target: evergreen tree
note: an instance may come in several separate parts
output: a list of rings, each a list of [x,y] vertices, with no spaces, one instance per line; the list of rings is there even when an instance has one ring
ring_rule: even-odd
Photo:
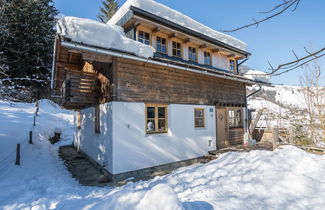
[[[97,16],[98,20],[104,23],[107,23],[110,18],[115,14],[119,7],[119,1],[115,0],[105,0],[102,2],[103,6],[101,7],[100,8],[100,12]]]
[[[38,89],[39,90],[43,89],[49,85],[51,68],[52,64],[53,46],[55,34],[54,25],[55,27],[55,17],[57,13],[52,0],[0,0],[0,26],[0,80],[3,86],[10,86],[16,88],[22,88],[32,90]]]

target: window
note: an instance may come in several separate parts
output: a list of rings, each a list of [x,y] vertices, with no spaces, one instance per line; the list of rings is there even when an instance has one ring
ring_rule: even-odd
[[[157,43],[156,49],[158,53],[159,52],[162,53],[167,54],[167,42],[165,38],[157,37],[156,41]]]
[[[96,133],[100,133],[100,109],[98,104],[95,108],[95,131]]]
[[[177,42],[173,41],[172,44],[172,55],[176,57],[180,57],[180,58],[182,57],[181,44]]]
[[[138,31],[138,41],[144,44],[149,45],[150,45],[150,34],[146,32],[140,31]]]
[[[205,127],[205,123],[204,110],[203,108],[195,108],[194,111],[194,116],[195,128],[201,128]]]
[[[234,60],[229,60],[229,62],[230,70],[234,72],[236,71],[236,61]]]
[[[207,65],[211,65],[211,54],[208,52],[204,51],[204,64]]]
[[[80,129],[81,129],[81,115],[80,111],[77,111],[77,128]]]
[[[167,105],[146,105],[146,132],[147,134],[158,133],[165,133],[168,131],[167,124],[168,117],[167,112]]]
[[[229,127],[242,127],[242,110],[237,109],[233,109],[228,111],[228,117]]]
[[[189,60],[192,61],[197,62],[197,57],[196,48],[190,47],[188,48],[189,52]]]

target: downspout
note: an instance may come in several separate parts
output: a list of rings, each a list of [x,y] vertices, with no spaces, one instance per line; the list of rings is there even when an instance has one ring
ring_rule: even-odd
[[[239,66],[241,65],[248,60],[248,57],[246,57],[243,61],[238,64],[237,62],[237,73],[239,73]]]
[[[246,98],[248,98],[254,95],[262,90],[262,88],[261,84],[258,84],[259,88],[258,90],[254,91],[254,92],[249,94],[249,95],[246,96]]]
[[[244,140],[244,144],[247,145],[248,145],[249,138],[250,139],[252,139],[252,135],[249,130],[248,121],[248,113],[247,102],[247,98],[248,98],[256,94],[262,90],[262,88],[261,84],[258,84],[259,87],[258,90],[255,91],[246,96],[246,109],[245,111],[246,115],[245,124],[246,124],[245,128],[245,132],[246,134]]]

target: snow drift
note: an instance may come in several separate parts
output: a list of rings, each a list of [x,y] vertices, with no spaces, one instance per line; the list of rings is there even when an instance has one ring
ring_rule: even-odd
[[[133,53],[138,56],[147,58],[152,57],[155,50],[151,47],[134,40],[127,38],[122,28],[113,24],[104,24],[97,21],[92,20],[73,17],[64,17],[58,21],[57,26],[57,32],[58,34],[75,42],[103,48],[116,50],[128,52]]]
[[[245,51],[247,44],[233,37],[220,32],[214,30],[204,25],[181,13],[162,4],[158,3],[153,0],[128,0],[123,5],[117,12],[109,21],[108,24],[116,24],[119,19],[129,11],[130,6],[136,7],[158,16],[165,19],[182,26],[190,29],[197,32],[213,38],[227,44]]]

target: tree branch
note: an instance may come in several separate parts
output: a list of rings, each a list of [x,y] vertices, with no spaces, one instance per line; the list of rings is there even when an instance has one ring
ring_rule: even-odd
[[[254,26],[257,26],[257,28],[259,24],[264,22],[277,16],[283,13],[289,9],[289,8],[293,7],[292,11],[295,11],[297,8],[300,2],[300,0],[287,0],[280,4],[275,6],[273,9],[263,12],[260,13],[267,14],[271,13],[272,14],[260,20],[257,20],[253,19],[254,22],[237,28],[229,30],[225,30],[222,32],[234,32],[242,29],[247,28]],[[281,8],[283,9],[280,9]],[[273,13],[274,12],[276,13]]]

